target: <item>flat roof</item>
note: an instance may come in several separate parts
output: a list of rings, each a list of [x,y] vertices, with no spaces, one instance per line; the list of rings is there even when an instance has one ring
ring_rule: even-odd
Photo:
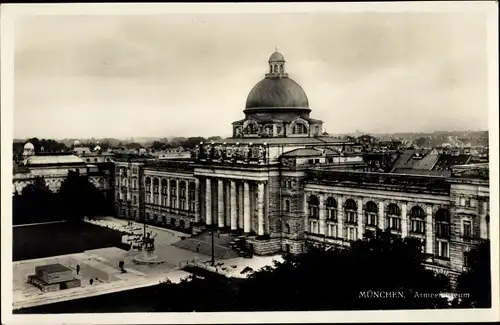
[[[71,271],[71,269],[62,265],[58,263],[54,264],[53,264],[38,266],[35,267],[36,270],[40,270],[44,272],[51,273],[62,272],[67,271]]]

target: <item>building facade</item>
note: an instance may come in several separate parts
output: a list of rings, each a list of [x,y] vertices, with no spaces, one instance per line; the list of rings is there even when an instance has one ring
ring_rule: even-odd
[[[357,144],[323,134],[323,122],[311,117],[308,99],[302,87],[288,76],[283,54],[276,52],[268,60],[268,73],[249,93],[244,111],[244,118],[233,123],[233,137],[208,143],[200,143],[193,151],[190,159],[168,160],[129,159],[115,162],[115,206],[120,217],[136,219],[171,227],[193,234],[216,226],[219,230],[244,235],[254,254],[269,254],[285,251],[296,253],[304,251],[310,243],[329,246],[345,246],[379,228],[388,229],[397,236],[421,238],[429,267],[454,277],[466,267],[463,253],[489,237],[489,192],[488,165],[464,166],[445,175],[439,174],[382,172],[367,165]]]

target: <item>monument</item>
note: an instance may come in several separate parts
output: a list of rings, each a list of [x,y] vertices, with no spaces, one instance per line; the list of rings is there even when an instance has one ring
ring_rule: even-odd
[[[28,275],[28,283],[29,283],[38,288],[44,292],[50,292],[62,290],[81,286],[81,282],[80,279],[74,277],[71,269],[62,265],[57,263],[58,264],[53,264],[35,267],[35,275]]]
[[[156,236],[156,234],[152,235],[152,232],[148,232],[143,236],[142,245],[142,252],[137,255],[133,258],[133,263],[141,265],[157,265],[161,264],[165,262],[165,260],[161,258],[157,255],[155,253],[154,239]]]

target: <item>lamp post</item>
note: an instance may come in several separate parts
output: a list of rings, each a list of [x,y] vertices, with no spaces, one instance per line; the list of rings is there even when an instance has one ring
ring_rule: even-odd
[[[215,259],[214,242],[214,236],[215,228],[212,224],[211,239],[211,265],[214,266],[215,266]]]

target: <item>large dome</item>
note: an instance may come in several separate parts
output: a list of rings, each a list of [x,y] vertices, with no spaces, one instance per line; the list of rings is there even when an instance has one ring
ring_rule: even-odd
[[[308,99],[304,91],[300,85],[288,77],[282,77],[278,78],[265,78],[255,85],[248,95],[246,103],[246,109],[259,109],[276,108],[309,109],[309,104]]]

